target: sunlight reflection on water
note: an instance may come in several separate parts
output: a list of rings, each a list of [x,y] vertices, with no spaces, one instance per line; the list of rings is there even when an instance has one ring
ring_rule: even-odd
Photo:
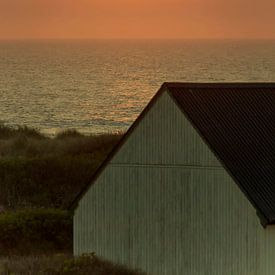
[[[67,40],[56,41],[0,41],[0,119],[8,124],[22,124],[35,127],[50,134],[65,128],[75,128],[86,133],[92,132],[96,133],[109,131],[126,130],[155,93],[162,83],[166,81],[211,82],[216,81],[239,82],[265,82],[275,81],[274,75],[275,69],[275,41],[269,41],[158,41],[119,41]]]

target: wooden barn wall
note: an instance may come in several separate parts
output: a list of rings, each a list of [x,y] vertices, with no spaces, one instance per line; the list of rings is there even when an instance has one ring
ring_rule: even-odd
[[[96,182],[83,197],[75,211],[74,220],[74,255],[93,252],[107,259],[143,269],[154,275],[202,275],[233,275],[273,275],[275,270],[275,232],[273,228],[263,229],[253,208],[239,189],[215,158],[168,96],[164,94],[122,148],[119,153],[105,169]],[[166,113],[161,124],[157,122],[161,113]],[[155,143],[150,136],[155,134]]]

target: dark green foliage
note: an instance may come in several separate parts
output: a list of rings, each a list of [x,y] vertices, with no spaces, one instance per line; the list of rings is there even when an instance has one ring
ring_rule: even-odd
[[[115,134],[95,135],[85,136],[75,132],[73,135],[64,135],[63,138],[46,138],[36,139],[20,135],[4,140],[0,140],[0,205],[6,209],[17,209],[21,207],[56,207],[67,208],[78,193],[91,179],[95,171],[121,137],[121,134]]]
[[[7,126],[0,123],[0,139],[8,139],[21,136],[22,137],[26,137],[38,139],[42,139],[47,138],[44,136],[36,129],[25,126],[17,126],[11,127],[13,126]]]
[[[91,154],[98,150],[102,152],[110,150],[119,139],[120,139],[122,135],[121,133],[117,133],[94,135],[85,136],[81,134],[74,130],[64,131],[64,136],[62,133],[54,138],[48,138],[40,134],[43,138],[40,139],[23,135],[19,132],[17,132],[17,135],[13,135],[6,139],[0,139],[0,157],[36,157],[55,156],[68,155]]]
[[[14,212],[10,211],[0,214],[0,255],[26,255],[36,253],[48,253],[59,250],[69,251],[72,249],[72,215],[67,211],[55,209],[27,209]]]
[[[24,158],[10,159],[0,160],[0,204],[9,209],[17,209],[23,207],[56,207],[67,208],[76,195],[90,179],[96,169],[103,159],[103,156],[83,156],[75,156],[49,157],[28,159]]]

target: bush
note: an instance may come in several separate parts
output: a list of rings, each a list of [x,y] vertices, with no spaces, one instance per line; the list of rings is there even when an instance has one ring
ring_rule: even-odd
[[[6,209],[17,209],[23,207],[44,207],[67,208],[75,197],[86,184],[89,183],[94,173],[110,151],[119,140],[123,134],[103,134],[105,135],[75,136],[69,136],[65,138],[53,138],[35,139],[18,136],[7,140],[0,140],[0,205]]]
[[[0,214],[0,255],[23,255],[45,253],[49,253],[53,251],[71,251],[72,247],[72,241],[73,237],[72,230],[73,226],[72,215],[66,211],[55,209],[26,209],[13,212],[5,212]]]
[[[78,193],[91,179],[92,175],[103,159],[104,155],[97,155],[87,156],[83,155],[74,157],[70,156],[50,157],[26,159],[27,158],[13,158],[0,160],[0,205],[7,209],[16,209],[24,207],[34,207],[67,208]]]
[[[91,154],[95,152],[93,151],[99,150],[103,152],[109,151],[120,139],[122,135],[121,133],[116,134],[116,133],[105,134],[84,136],[77,132],[71,131],[66,131],[58,135],[54,138],[48,138],[44,137],[40,139],[24,135],[17,132],[17,135],[12,135],[6,139],[1,139],[1,129],[0,132],[0,157],[39,157],[68,155]]]

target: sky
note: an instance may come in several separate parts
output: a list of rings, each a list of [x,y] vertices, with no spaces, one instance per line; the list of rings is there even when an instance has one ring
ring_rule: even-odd
[[[133,39],[140,38],[181,38],[185,39],[204,38],[230,38],[252,39],[256,38],[275,39],[275,0],[0,0],[0,39],[51,38],[127,38]]]

